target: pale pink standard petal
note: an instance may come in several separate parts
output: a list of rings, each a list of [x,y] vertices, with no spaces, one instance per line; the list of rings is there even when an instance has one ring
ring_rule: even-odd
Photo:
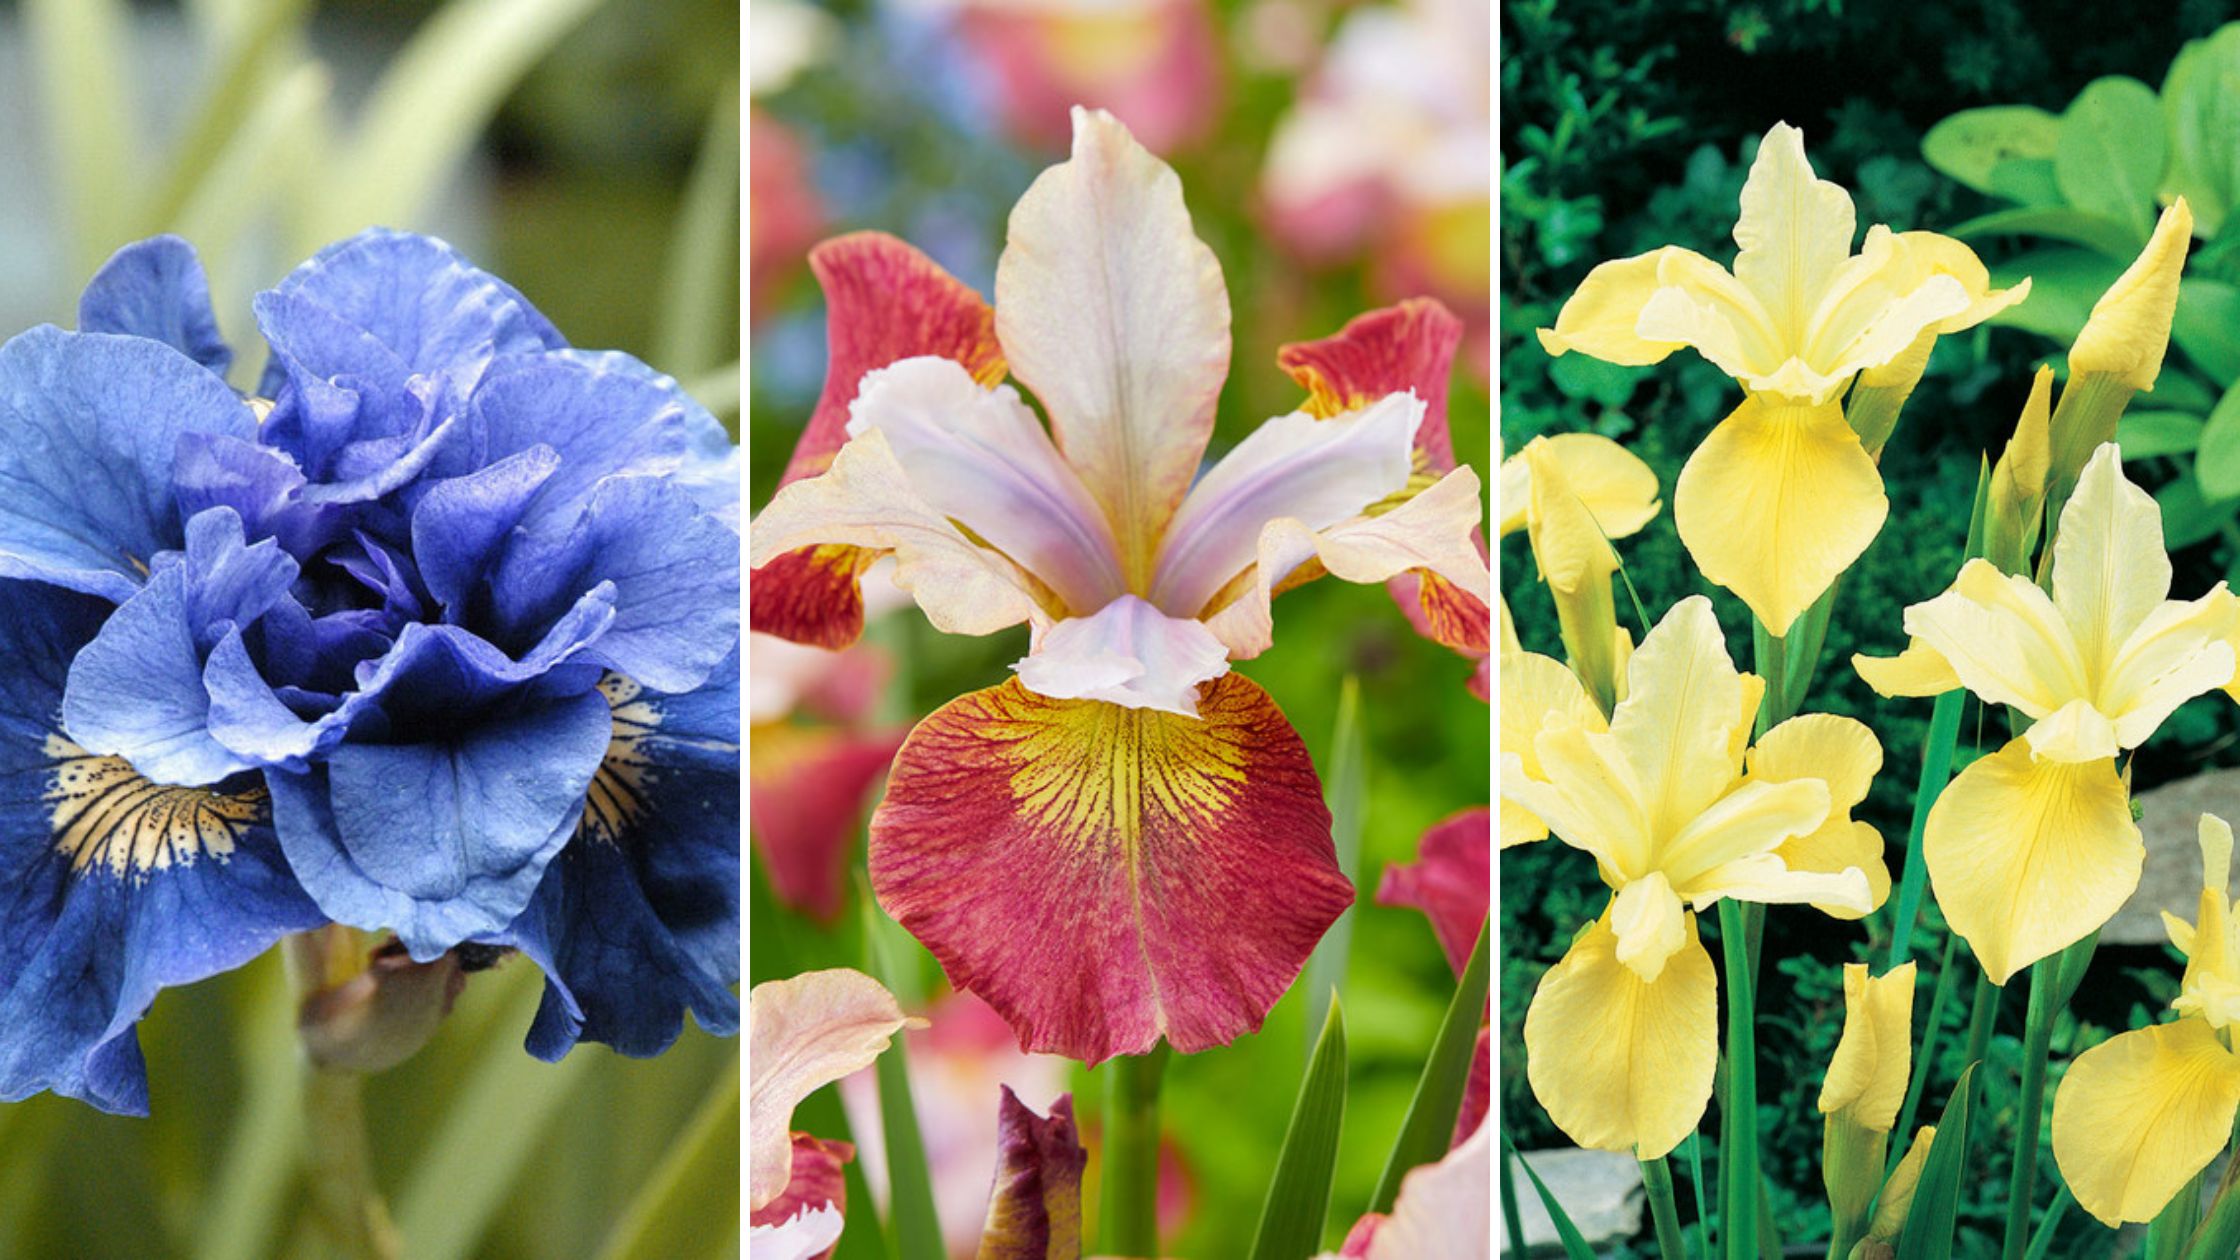
[[[1042,401],[1059,448],[1107,511],[1132,588],[1147,582],[1166,521],[1187,492],[1205,448],[1230,357],[1230,308],[1217,259],[1193,233],[1178,177],[1108,114],[1076,108],[1072,159],[1043,172],[1013,209],[996,279],[997,333],[1014,373]]]
[[[1318,532],[1289,519],[1270,522],[1260,533],[1255,564],[1224,595],[1226,602],[1206,616],[1207,625],[1227,645],[1232,659],[1251,659],[1272,645],[1273,625],[1270,602],[1296,568],[1317,558],[1332,576],[1358,583],[1382,582],[1412,570],[1425,570],[1452,584],[1461,593],[1488,605],[1492,598],[1490,565],[1472,540],[1481,520],[1478,479],[1472,468],[1459,467],[1393,510],[1379,515],[1358,517]]]
[[[1229,672],[1226,648],[1201,622],[1169,616],[1137,596],[1125,594],[1090,616],[1063,620],[1041,635],[1030,655],[1013,665],[1023,685],[1040,695],[1054,699],[1102,701],[1129,708],[1155,709],[1195,718],[1199,686]]]
[[[1489,911],[1491,876],[1491,813],[1480,806],[1457,814],[1429,828],[1421,838],[1417,863],[1387,866],[1374,899],[1381,905],[1414,907],[1426,915],[1452,967],[1459,976]]]
[[[1271,521],[1289,518],[1314,531],[1328,528],[1357,515],[1406,486],[1411,472],[1411,451],[1425,405],[1411,393],[1395,393],[1355,412],[1323,420],[1303,411],[1266,421],[1230,451],[1193,487],[1172,520],[1158,563],[1150,598],[1161,607],[1179,616],[1194,616],[1238,574],[1253,564],[1259,530]]]
[[[750,991],[749,1067],[750,1211],[761,1209],[785,1192],[791,1175],[792,1146],[789,1126],[794,1108],[818,1088],[871,1064],[887,1047],[894,1032],[924,1022],[904,1017],[892,994],[871,977],[849,969],[831,969],[757,985]]]
[[[1403,1178],[1391,1215],[1374,1230],[1366,1255],[1369,1260],[1424,1260],[1427,1256],[1449,1260],[1490,1260],[1492,1175],[1490,1126],[1481,1125],[1474,1135],[1435,1164],[1419,1166]]]
[[[1059,455],[1039,421],[1010,385],[984,388],[956,361],[929,356],[905,360],[865,375],[859,395],[851,405],[850,436],[876,430],[884,434],[914,487],[927,503],[1026,569],[1079,613],[1099,608],[1124,590],[1112,534],[1099,507],[1077,475]]]
[[[881,905],[935,955],[956,987],[980,995],[1012,1024],[1024,1049],[1064,1054],[1090,1063],[1150,1050],[1162,1036],[1185,1054],[1223,1044],[1258,1027],[1354,892],[1335,862],[1329,819],[1312,765],[1296,734],[1259,687],[1233,672],[1203,686],[1196,719],[1091,701],[1049,700],[1014,682],[964,696],[924,720],[905,743],[871,825],[870,878]]]

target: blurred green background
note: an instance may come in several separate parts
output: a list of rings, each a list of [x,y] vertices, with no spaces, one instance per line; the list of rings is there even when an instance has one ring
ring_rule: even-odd
[[[824,362],[822,305],[801,260],[815,238],[871,227],[907,238],[987,296],[1009,208],[1040,168],[1064,158],[1062,120],[1056,146],[1017,139],[988,97],[985,64],[941,7],[842,3],[812,10],[813,53],[753,95],[757,144],[772,121],[795,139],[817,223],[757,275],[750,357],[750,504],[765,504],[815,402]],[[1321,580],[1283,596],[1277,607],[1276,647],[1238,669],[1265,687],[1297,728],[1327,780],[1339,697],[1348,675],[1359,680],[1368,790],[1351,941],[1341,989],[1350,1051],[1349,1091],[1328,1240],[1332,1249],[1366,1205],[1455,982],[1421,913],[1369,904],[1385,865],[1413,861],[1421,831],[1451,813],[1489,801],[1489,709],[1465,690],[1471,664],[1414,634],[1383,589]],[[1212,452],[1215,457],[1261,421],[1299,406],[1303,393],[1274,363],[1279,344],[1333,334],[1350,317],[1391,299],[1367,255],[1304,266],[1265,230],[1258,187],[1271,135],[1346,17],[1343,5],[1222,2],[1202,9],[1214,33],[1220,91],[1200,135],[1160,153],[1178,170],[1196,229],[1221,261],[1235,315],[1234,352]],[[1163,1104],[1172,1162],[1190,1187],[1191,1210],[1163,1239],[1163,1255],[1212,1260],[1246,1254],[1312,1040],[1300,984],[1274,1010],[1261,1033],[1169,1064]],[[870,632],[900,663],[890,714],[911,721],[969,690],[998,684],[1027,649],[1024,628],[985,638],[944,637],[906,608]],[[828,929],[778,904],[757,856],[748,964],[754,981],[865,961],[859,830],[849,904]],[[1487,385],[1458,361],[1450,409],[1457,455],[1491,485]],[[945,988],[933,958],[883,917],[877,939],[899,959],[905,1007],[916,1011]],[[1072,1090],[1090,1140],[1091,1229],[1099,1168],[1094,1139],[1104,1075],[1074,1068]],[[763,175],[760,147],[751,189],[760,241],[765,205],[794,200],[800,183]],[[796,1126],[833,1138],[845,1122],[827,1090],[796,1116]],[[1271,65],[1262,31],[1301,31],[1300,55]],[[974,1100],[992,1141],[998,1098]]]
[[[1651,621],[1688,594],[1710,594],[1737,662],[1751,660],[1748,610],[1696,574],[1675,533],[1669,501],[1678,471],[1706,433],[1741,400],[1735,384],[1690,352],[1642,370],[1546,354],[1535,339],[1593,264],[1676,243],[1728,261],[1739,193],[1760,136],[1777,120],[1800,126],[1816,171],[1852,192],[1860,224],[1948,231],[2014,204],[1952,179],[1924,157],[1924,138],[1941,119],[1974,106],[2030,104],[2060,116],[2091,81],[2119,74],[2158,90],[2179,51],[2240,14],[2220,0],[2123,7],[2064,0],[1676,0],[1503,0],[1499,337],[1503,445],[1512,452],[1537,434],[1589,430],[1617,439],[1656,470],[1666,510],[1618,550]],[[1901,609],[1941,591],[1958,568],[1980,457],[1997,457],[2019,414],[2036,364],[2060,359],[2090,303],[2128,260],[2089,259],[2030,235],[1970,231],[1965,237],[2004,284],[2021,272],[2042,277],[2015,316],[1942,340],[1881,462],[1892,510],[1878,539],[1846,577],[1805,709],[1855,715],[1875,729],[1886,763],[1860,816],[1881,829],[1898,872],[1931,706],[1876,697],[1847,665],[1854,651],[1888,656],[1904,646]],[[1760,1132],[1782,1241],[1827,1240],[1816,1094],[1842,1025],[1842,963],[1887,958],[1889,915],[1850,925],[1786,906],[1768,915],[1759,1027]],[[1537,982],[1609,896],[1583,855],[1556,843],[1503,853],[1501,1012],[1503,1117],[1520,1148],[1566,1146],[1525,1082],[1521,1023]],[[2237,501],[2200,507],[2190,445],[2138,441],[2137,412],[2210,409],[2232,368],[2178,344],[2154,393],[2138,398],[2125,428],[2126,474],[2163,499],[2181,598],[2240,574],[2240,536],[2229,525]],[[2053,1039],[2054,1069],[2113,1031],[2145,1024],[2174,996],[2181,961],[2165,947],[2104,945]],[[1983,1174],[1969,1185],[1957,1255],[1996,1254],[2018,1096],[2022,1003],[2005,1003],[1984,1076],[1993,1135],[1974,1141]],[[2131,763],[2139,790],[2240,760],[2240,712],[2214,692],[2183,705]],[[1526,649],[1561,655],[1553,609],[1521,532],[1501,546],[1502,583]],[[2071,1212],[2053,1255],[2106,1256],[2109,1234]],[[1966,1001],[1948,1002],[1937,1083],[1960,1070]],[[1928,986],[1943,925],[1932,900],[1914,945]],[[1971,701],[1955,769],[1975,753],[1983,726]],[[1615,1255],[1654,1254],[1646,1235]],[[1716,1107],[1700,1129],[1708,1144],[1718,1132]],[[1689,1188],[1680,1186],[1683,1217],[1695,1218]],[[1620,614],[1639,640],[1628,600]]]
[[[674,375],[728,421],[738,412],[739,22],[733,0],[335,0],[210,0],[137,6],[112,0],[19,0],[0,9],[0,331],[74,319],[77,288],[114,248],[155,231],[179,231],[204,253],[222,326],[239,353],[233,384],[252,385],[261,357],[247,299],[321,244],[376,223],[440,234],[518,286],[579,346],[628,349]],[[411,1258],[737,1255],[738,1045],[693,1028],[661,1059],[633,1062],[586,1043],[557,1066],[532,1060],[521,1047],[541,983],[534,967],[515,959],[472,979],[455,1012],[420,1055],[367,1083],[366,1109],[375,1168]],[[160,998],[144,1026],[153,1117],[122,1119],[52,1096],[0,1107],[0,1257],[314,1257],[332,1253],[306,1220],[292,1012],[278,958]]]

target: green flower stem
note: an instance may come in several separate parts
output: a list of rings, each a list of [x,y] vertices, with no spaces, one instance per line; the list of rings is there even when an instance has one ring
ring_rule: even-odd
[[[1170,1050],[1163,1041],[1145,1056],[1121,1056],[1110,1063],[1107,1084],[1105,1130],[1103,1137],[1104,1170],[1100,1199],[1103,1217],[1103,1252],[1124,1257],[1157,1257],[1158,1251],[1156,1202],[1159,1137],[1159,1090]]]
[[[1727,1062],[1728,1086],[1721,1136],[1723,1204],[1721,1217],[1727,1260],[1758,1260],[1757,1217],[1758,1149],[1755,1066],[1754,962],[1749,956],[1749,933],[1741,904],[1727,898],[1718,905],[1728,994]]]
[[[1667,1157],[1640,1161],[1650,1204],[1661,1260],[1687,1260],[1688,1254],[1678,1218],[1673,1178]]]
[[[1963,1065],[1982,1063],[1985,1056],[2003,989],[1989,981],[1989,976],[1979,970],[1971,1006],[1966,1057]]]
[[[1788,648],[1784,638],[1770,634],[1762,624],[1753,618],[1753,647],[1757,672],[1764,681],[1765,687],[1753,731],[1753,741],[1791,715],[1788,706]]]
[[[306,1175],[312,1203],[336,1254],[354,1260],[400,1260],[401,1241],[374,1176],[363,1110],[363,1075],[317,1067],[301,1056]],[[356,942],[347,929],[331,927],[285,938],[283,955],[297,1003],[329,984],[355,963]]]
[[[1705,1260],[1711,1260],[1716,1254],[1713,1249],[1714,1240],[1709,1223],[1710,1212],[1705,1201],[1706,1185],[1702,1162],[1703,1139],[1699,1128],[1688,1140],[1692,1194],[1697,1213],[1697,1232],[1700,1251]]]
[[[1936,698],[1915,796],[1899,890],[1895,902],[1890,954],[1886,971],[1911,959],[1912,942],[1926,886],[1926,875],[1922,852],[1926,821],[1933,806],[1949,780],[1967,693],[1955,689]]]
[[[2059,977],[2060,955],[2033,964],[2021,1075],[2021,1090],[2014,1154],[2014,1168],[2006,1220],[2002,1260],[2020,1260],[2027,1246],[2041,1127],[2045,1081],[2053,1025],[2060,1009]]]
[[[1956,971],[1954,965],[1959,937],[1948,933],[1937,971],[1937,979],[1918,1051],[1915,1055],[1911,1076],[1895,1133],[1897,1138],[1888,1154],[1883,1174],[1885,1181],[1902,1159],[1911,1140],[1919,1107],[1942,1035],[1942,1018],[1944,1009],[1951,995]]]

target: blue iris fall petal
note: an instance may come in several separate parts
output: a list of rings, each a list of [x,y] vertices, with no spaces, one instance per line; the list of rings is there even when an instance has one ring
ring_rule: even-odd
[[[170,347],[144,338],[68,332],[42,325],[0,345],[0,577],[33,578],[121,602],[139,589],[157,553],[181,546],[183,521],[170,484],[180,439],[198,433],[253,439],[257,426],[252,412],[221,380]]]
[[[81,332],[123,334],[151,339],[173,347],[221,378],[229,369],[234,355],[222,336],[211,304],[206,275],[192,246],[178,236],[162,235],[124,246],[90,280],[80,298],[79,327]]]
[[[148,1084],[133,1028],[162,988],[185,984],[243,965],[287,933],[315,928],[324,918],[292,878],[276,846],[264,793],[251,775],[208,788],[155,785],[118,758],[90,754],[66,738],[58,721],[66,669],[110,612],[107,602],[42,584],[0,580],[0,879],[10,891],[0,902],[0,1099],[15,1100],[49,1089],[118,1113],[146,1114]]]
[[[532,1055],[557,1060],[580,1040],[601,1041],[630,1056],[658,1055],[678,1037],[686,1010],[710,1033],[736,1033],[739,926],[739,655],[735,649],[699,690],[680,695],[655,694],[616,674],[600,686],[613,711],[613,738],[594,782],[580,827],[546,872],[532,905],[500,940],[517,946],[547,972],[547,989],[526,1044]]]

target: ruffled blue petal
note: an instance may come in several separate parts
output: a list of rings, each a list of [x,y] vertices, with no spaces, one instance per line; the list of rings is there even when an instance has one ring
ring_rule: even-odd
[[[210,696],[203,682],[204,660],[220,638],[255,621],[287,592],[297,573],[297,563],[270,540],[246,545],[240,518],[229,507],[207,509],[188,523],[185,556],[158,569],[147,585],[118,608],[71,664],[63,706],[64,723],[73,738],[91,753],[124,757],[139,773],[160,784],[212,784],[257,765],[216,742],[209,730]]]
[[[617,590],[615,623],[583,656],[659,691],[679,693],[697,689],[738,642],[739,550],[737,535],[693,501],[686,491],[661,479],[627,476],[598,483],[574,526],[564,534],[519,535],[494,568],[490,581],[498,642],[517,641],[535,633],[585,591],[604,581]]]
[[[175,351],[151,340],[103,334],[75,334],[43,325],[0,345],[0,577],[32,578],[122,602],[140,587],[157,553],[180,546],[182,518],[170,482],[181,437],[201,433],[253,438],[257,423],[247,406],[218,378]]]
[[[523,527],[535,531],[567,526],[582,512],[596,483],[613,476],[662,476],[680,473],[734,449],[720,424],[667,377],[625,354],[571,351],[520,359],[486,379],[470,407],[471,438],[460,446],[485,463],[540,445],[551,446],[562,458],[558,469],[523,520]]]
[[[544,968],[549,982],[526,1045],[539,1058],[558,1059],[582,1039],[607,1043],[625,1055],[648,1056],[663,1052],[679,1034],[687,1009],[712,1034],[736,1033],[740,912],[738,655],[735,651],[697,692],[664,697],[611,674],[601,688],[613,710],[613,738],[591,790],[581,827],[545,876],[532,905],[503,937]]]
[[[469,611],[470,601],[501,544],[522,521],[531,504],[563,468],[561,456],[551,446],[535,444],[507,454],[472,473],[435,483],[414,508],[411,527],[414,555],[429,590],[455,624]]]
[[[121,334],[152,339],[176,349],[222,378],[232,363],[233,353],[222,336],[211,304],[206,275],[192,246],[178,236],[160,235],[122,247],[98,270],[81,295],[78,324],[81,332]]]
[[[432,741],[385,744],[344,741],[301,775],[276,770],[269,775],[284,849],[307,890],[332,918],[358,927],[393,929],[415,959],[426,961],[468,938],[501,930],[525,908],[550,860],[575,828],[587,789],[605,751],[611,725],[606,704],[596,692],[588,691],[492,715],[455,714],[451,722],[398,723],[395,736],[434,735]],[[476,672],[474,662],[430,652],[422,683],[465,682]]]
[[[271,828],[264,793],[250,777],[213,788],[163,787],[145,781],[120,759],[89,754],[62,735],[57,722],[67,664],[111,610],[104,601],[36,584],[0,581],[0,881],[9,891],[0,901],[0,1099],[13,1101],[49,1089],[119,1113],[146,1114],[148,1085],[133,1028],[160,990],[232,969],[254,958],[284,934],[316,927],[324,920],[283,863]]]

